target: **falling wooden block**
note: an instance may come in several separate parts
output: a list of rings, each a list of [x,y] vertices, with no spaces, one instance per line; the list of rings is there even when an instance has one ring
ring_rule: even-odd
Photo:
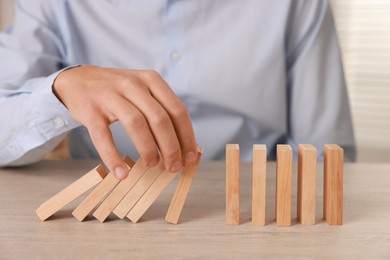
[[[164,170],[164,162],[161,157],[159,163],[155,167],[148,169],[133,187],[127,194],[114,210],[113,213],[121,219],[123,219],[147,190]]]
[[[185,166],[181,175],[178,182],[165,219],[168,223],[177,224],[186,200],[188,194],[196,172],[197,168],[202,156],[203,152],[203,148],[198,147],[198,156],[196,162],[192,163]]]
[[[326,144],[324,147],[324,201],[323,208],[324,218],[327,223],[331,225],[342,225],[343,207],[343,169],[344,153],[343,149],[339,146],[334,144]]]
[[[120,182],[96,210],[92,215],[101,222],[104,222],[109,215],[138,181],[141,178],[148,168],[142,163],[141,159],[139,159],[132,168],[129,173],[128,177]]]
[[[164,170],[163,172],[149,188],[144,194],[130,211],[127,215],[127,218],[131,220],[132,222],[136,223],[149,208],[153,203],[174,179],[177,176],[178,172],[173,173],[168,171],[169,170]]]
[[[288,145],[277,145],[277,155],[276,178],[276,203],[275,207],[276,211],[276,222],[278,226],[291,226],[291,200],[292,178],[292,148]]]
[[[301,224],[306,225],[315,225],[316,200],[316,183],[317,161],[317,149],[313,145],[307,144],[299,144],[298,149],[298,183],[297,206],[297,217]]]
[[[267,154],[267,150],[266,145],[257,145],[257,144],[253,146],[253,166],[252,199],[252,224],[256,226],[261,226],[265,225],[266,196],[266,170]]]
[[[227,144],[226,147],[226,224],[231,225],[239,225],[240,219],[240,160],[239,144]]]
[[[71,214],[79,221],[83,221],[86,217],[116,186],[120,181],[111,173],[106,176],[95,188],[79,205]],[[130,170],[134,165],[134,161],[129,157],[125,157],[124,160]]]
[[[45,202],[36,210],[36,213],[42,222],[64,207],[87,191],[91,188],[96,185],[103,180],[107,173],[102,165],[99,165],[77,180],[67,187]]]

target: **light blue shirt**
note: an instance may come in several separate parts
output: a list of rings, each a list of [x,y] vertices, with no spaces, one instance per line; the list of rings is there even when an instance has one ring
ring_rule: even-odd
[[[158,71],[188,108],[191,115],[198,143],[205,148],[204,159],[224,159],[226,143],[239,143],[242,159],[251,160],[253,144],[267,144],[270,159],[275,158],[275,145],[279,143],[290,143],[296,152],[298,143],[310,143],[318,148],[321,159],[324,143],[335,143],[344,147],[346,159],[355,159],[355,146],[349,106],[338,42],[332,15],[327,1],[247,0],[152,0],[146,1],[132,0],[19,0],[16,7],[16,19],[12,27],[0,35],[0,165],[20,165],[37,161],[56,146],[65,135],[71,131],[70,142],[71,153],[75,158],[98,157],[86,129],[73,119],[70,113],[52,93],[52,84],[61,69],[81,64],[128,69],[152,69]],[[136,150],[120,124],[116,123],[111,126],[119,152],[137,158]]]

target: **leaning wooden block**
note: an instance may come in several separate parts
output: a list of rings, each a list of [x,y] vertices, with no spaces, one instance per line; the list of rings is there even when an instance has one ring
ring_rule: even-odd
[[[47,201],[42,204],[36,211],[36,213],[41,220],[44,221],[58,211],[77,198],[94,186],[103,180],[107,173],[102,165],[99,165],[61,191]]]
[[[240,160],[239,144],[227,144],[226,147],[226,224],[231,225],[239,225],[240,219]]]
[[[170,223],[174,224],[178,223],[181,212],[183,208],[192,183],[198,166],[202,156],[204,149],[199,147],[198,148],[198,155],[197,160],[193,164],[187,165],[184,168],[177,185],[166,216],[165,220]]]
[[[306,225],[315,225],[316,200],[316,183],[317,161],[317,149],[313,145],[307,144],[299,144],[298,149],[298,183],[297,206],[297,217],[301,224]]]
[[[342,225],[343,209],[343,167],[344,153],[343,149],[339,146],[334,144],[326,144],[324,147],[324,202],[323,207],[324,218],[327,223],[331,225]]]
[[[95,188],[79,205],[71,214],[79,221],[83,221],[88,214],[112,191],[120,181],[111,173],[106,176]],[[134,165],[134,161],[129,157],[125,157],[124,160],[130,170]]]
[[[252,224],[256,226],[261,226],[265,225],[266,198],[266,170],[267,154],[267,150],[266,145],[253,145],[253,166],[252,199]]]
[[[138,160],[129,173],[128,177],[120,182],[109,195],[96,210],[92,215],[100,221],[100,222],[104,222],[110,214],[126,195],[137,182],[141,178],[148,168],[143,164],[141,160]]]
[[[276,213],[276,222],[278,226],[291,226],[291,209],[292,169],[292,148],[288,145],[277,145],[277,155],[276,178],[276,207],[275,205]]]
[[[160,158],[159,164],[152,168],[149,168],[127,194],[114,210],[113,213],[121,219],[123,219],[147,190],[164,170],[164,162],[162,158]]]
[[[163,172],[150,187],[144,194],[126,216],[133,222],[136,223],[149,208],[153,203],[174,179],[177,176],[178,172],[173,173],[168,171],[169,170],[164,170]]]

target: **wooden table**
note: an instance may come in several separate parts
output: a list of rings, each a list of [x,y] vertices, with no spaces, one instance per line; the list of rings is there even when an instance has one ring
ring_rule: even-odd
[[[318,171],[317,224],[313,226],[303,226],[296,223],[296,168],[293,177],[293,227],[277,227],[274,221],[275,164],[269,162],[267,176],[267,225],[263,227],[254,227],[251,223],[251,164],[241,164],[241,226],[226,226],[225,221],[225,162],[203,162],[199,169],[181,217],[181,223],[177,225],[167,224],[164,219],[175,186],[174,182],[147,212],[138,224],[110,217],[109,221],[103,224],[90,217],[87,221],[80,223],[71,216],[71,212],[77,205],[76,201],[45,222],[40,222],[34,211],[39,205],[97,164],[97,161],[45,161],[32,166],[15,169],[0,169],[0,259],[91,259],[126,259],[134,258],[173,259],[191,258],[220,259],[298,258],[357,259],[390,258],[390,164],[346,164],[344,180],[344,226],[330,226],[322,220],[322,170],[320,165]]]

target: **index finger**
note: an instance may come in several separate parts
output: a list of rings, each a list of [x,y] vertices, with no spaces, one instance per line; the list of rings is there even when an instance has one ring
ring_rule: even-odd
[[[128,175],[127,167],[125,166],[124,162],[121,157],[119,152],[116,147],[110,130],[108,124],[100,121],[86,127],[88,130],[93,143],[96,149],[105,165],[109,168],[110,172],[114,173],[116,178],[120,180],[125,179]]]

